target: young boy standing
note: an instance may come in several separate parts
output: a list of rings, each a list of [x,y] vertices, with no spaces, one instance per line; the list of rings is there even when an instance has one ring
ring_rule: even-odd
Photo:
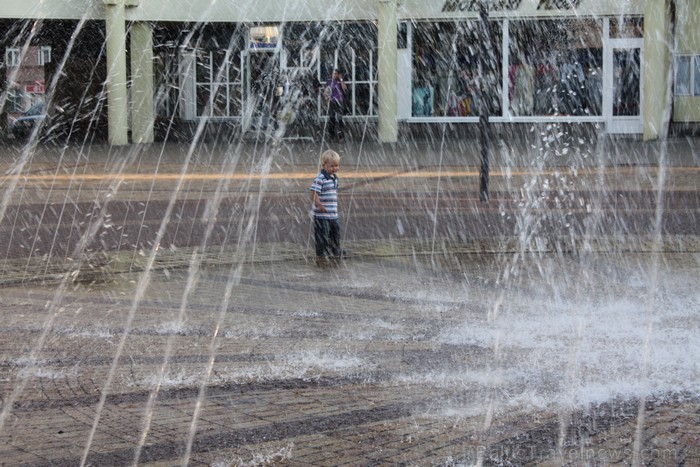
[[[316,257],[316,262],[319,266],[325,264],[328,257],[340,258],[342,254],[340,247],[340,227],[337,198],[338,184],[337,172],[339,168],[340,158],[339,154],[331,150],[327,150],[322,154],[321,159],[322,168],[310,187],[313,204],[313,211]]]

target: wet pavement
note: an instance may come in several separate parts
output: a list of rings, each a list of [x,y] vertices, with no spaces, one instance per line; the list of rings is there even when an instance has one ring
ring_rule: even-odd
[[[662,144],[627,140],[577,140],[544,144],[538,139],[503,140],[492,151],[488,202],[479,201],[479,144],[414,142],[385,146],[354,141],[338,148],[342,156],[340,207],[344,241],[358,254],[376,255],[412,252],[511,251],[536,248],[540,251],[610,250],[651,251],[655,246],[665,251],[697,251],[700,162],[695,139],[674,139]],[[43,148],[28,154],[20,147],[8,149],[0,168],[7,176],[0,181],[4,196],[0,210],[0,240],[4,247],[3,283],[41,279],[78,270],[85,275],[103,272],[107,261],[111,271],[135,270],[155,247],[158,251],[157,261],[187,263],[191,251],[205,243],[204,258],[216,247],[213,260],[240,255],[240,238],[251,237],[252,257],[273,251],[278,255],[308,256],[311,240],[308,191],[322,146],[309,143],[249,143],[190,146],[170,144],[123,148],[94,147]]]
[[[596,465],[627,464],[637,455],[644,465],[696,465],[700,460],[700,398],[698,394],[698,293],[700,255],[696,253],[575,258],[544,255],[538,265],[514,262],[503,256],[462,255],[439,266],[409,257],[355,258],[325,270],[299,260],[205,268],[194,276],[183,269],[153,271],[146,293],[135,303],[142,274],[120,274],[107,283],[69,286],[56,301],[57,292],[46,286],[4,287],[2,292],[3,348],[2,400],[14,400],[1,432],[4,465],[79,465],[84,456],[88,465],[127,465],[137,461],[143,465],[255,465],[476,465]],[[518,270],[517,279],[498,285],[505,267]]]
[[[0,276],[1,345],[0,465],[386,465],[700,465],[699,318],[700,244],[697,237],[699,160],[695,139],[678,139],[664,145],[631,141],[594,143],[591,155],[583,152],[584,142],[561,143],[550,148],[523,142],[504,142],[495,153],[489,203],[478,201],[478,148],[438,144],[381,146],[347,143],[340,152],[345,243],[351,258],[323,269],[314,266],[306,200],[320,147],[301,144],[188,149],[186,145],[153,146],[140,153],[124,149],[42,149],[27,160],[14,180],[10,170],[23,162],[21,149],[9,150],[3,162],[3,218],[0,231],[7,249]]]

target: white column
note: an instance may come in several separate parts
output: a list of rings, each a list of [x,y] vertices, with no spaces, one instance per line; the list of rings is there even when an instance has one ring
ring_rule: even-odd
[[[643,124],[644,140],[649,140],[666,137],[669,123],[671,106],[671,59],[671,48],[670,19],[669,8],[666,0],[647,0],[644,13],[644,52],[643,75],[644,82],[643,101]]]
[[[108,112],[108,140],[111,145],[128,145],[128,104],[127,81],[126,50],[125,0],[105,0],[106,40],[106,55],[108,71],[107,78]]]
[[[178,106],[179,112],[179,117],[187,121],[192,121],[196,119],[196,57],[194,51],[189,49],[180,49],[178,56],[179,95],[179,102]],[[241,69],[244,69],[242,62]]]
[[[509,52],[510,44],[510,23],[508,19],[503,20],[503,40],[501,41],[502,67],[502,73],[501,78],[505,91],[501,93],[502,103],[502,110],[501,114],[504,116],[511,117],[511,111],[510,98],[508,90],[510,85],[510,77],[509,73],[510,67],[510,56]]]
[[[131,121],[132,143],[151,143],[154,139],[154,98],[153,44],[152,29],[150,24],[146,22],[136,22],[131,29],[131,94],[132,106]]]
[[[396,142],[398,137],[397,102],[397,31],[398,27],[397,0],[378,0],[377,8],[378,18],[378,124],[379,141],[389,143]]]

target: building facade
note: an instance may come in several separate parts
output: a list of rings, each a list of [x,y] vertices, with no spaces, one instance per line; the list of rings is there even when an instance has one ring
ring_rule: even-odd
[[[700,124],[700,0],[332,0],[238,1],[171,0],[164,2],[141,0],[5,0],[0,17],[5,25],[4,102],[21,102],[22,84],[13,79],[28,50],[54,50],[54,71],[63,72],[82,54],[65,36],[59,46],[31,31],[60,23],[73,40],[87,24],[103,26],[103,34],[93,45],[91,79],[103,78],[106,104],[101,109],[112,145],[153,141],[158,122],[179,123],[217,122],[240,131],[265,128],[274,121],[296,122],[302,126],[325,119],[325,107],[319,89],[336,67],[342,71],[348,84],[346,118],[377,126],[380,141],[395,142],[399,126],[437,123],[476,124],[481,114],[502,125],[536,122],[559,122],[600,125],[608,133],[640,134],[646,139],[664,137],[672,126]],[[62,79],[47,80],[46,100],[61,94]],[[26,25],[24,34],[9,34],[19,21]],[[44,34],[55,41],[60,34]],[[78,107],[90,96],[81,95]]]
[[[5,49],[6,82],[16,83],[8,92],[6,105],[8,113],[17,115],[23,111],[41,102],[45,93],[45,66],[51,62],[51,46],[30,46],[23,52],[18,48],[9,48]]]

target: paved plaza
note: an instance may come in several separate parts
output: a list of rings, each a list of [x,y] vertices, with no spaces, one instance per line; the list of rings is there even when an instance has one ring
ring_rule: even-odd
[[[382,148],[351,143],[341,149],[346,260],[316,268],[306,203],[319,147],[239,148],[189,153],[185,146],[150,147],[146,152],[41,150],[30,158],[16,147],[3,160],[3,215],[0,230],[6,248],[0,278],[0,399],[0,465],[562,465],[700,465],[700,314],[700,243],[697,235],[699,166],[695,140],[679,139],[664,145],[633,142],[600,143],[586,155],[583,143],[546,148],[515,142],[496,146],[489,203],[478,201],[478,151],[457,145]]]
[[[500,256],[461,255],[442,265],[432,265],[427,257],[356,258],[324,270],[303,261],[249,264],[201,271],[193,277],[186,270],[156,271],[138,303],[141,274],[121,274],[108,283],[70,286],[63,290],[40,286],[6,287],[2,291],[3,349],[2,400],[12,399],[12,409],[3,421],[3,465],[103,465],[175,465],[186,459],[190,465],[476,465],[574,465],[627,464],[637,455],[644,465],[696,465],[700,460],[700,400],[697,393],[698,267],[700,255],[665,254],[658,263],[649,255],[596,258],[542,257],[543,273],[510,263],[522,276],[504,287],[498,277],[508,259]],[[649,274],[658,266],[655,291],[649,290]]]

